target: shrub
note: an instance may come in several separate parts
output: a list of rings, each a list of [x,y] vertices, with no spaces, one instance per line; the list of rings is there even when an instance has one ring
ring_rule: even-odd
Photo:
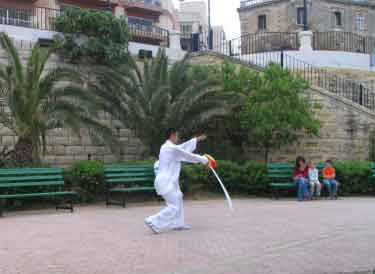
[[[69,185],[79,193],[80,198],[81,202],[88,203],[96,201],[104,195],[105,191],[104,172],[104,168],[102,162],[98,161],[77,161],[72,164],[70,169],[66,173],[66,181],[68,185]]]
[[[340,194],[346,195],[351,194],[370,194],[373,188],[374,182],[370,177],[371,173],[371,163],[363,161],[346,161],[344,162],[335,162],[334,165],[337,175],[337,179],[340,183],[339,190]]]
[[[266,167],[264,164],[253,162],[247,162],[242,165],[231,161],[218,161],[218,166],[216,170],[218,174],[229,191],[233,193],[250,194],[263,194],[267,191],[268,181]],[[188,192],[194,189],[198,189],[217,192],[222,191],[213,174],[201,166],[197,165],[183,165],[181,180],[184,192]]]
[[[72,62],[79,62],[82,58],[93,63],[106,64],[118,64],[127,58],[128,50],[127,52],[130,35],[125,17],[118,18],[109,12],[104,12],[88,10],[73,7],[65,9],[63,14],[56,18],[55,26],[57,31],[65,34],[62,38],[58,36],[56,38],[57,45],[60,45],[60,52],[68,59]]]

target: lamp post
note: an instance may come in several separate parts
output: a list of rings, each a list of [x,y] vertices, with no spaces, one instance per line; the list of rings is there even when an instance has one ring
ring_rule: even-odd
[[[308,13],[307,4],[307,0],[304,0],[303,3],[303,10],[304,8],[303,16],[304,14],[303,21],[303,30],[306,31],[309,29],[308,24]]]
[[[211,0],[208,0],[208,46],[211,51],[213,48],[213,33],[211,25]]]
[[[112,12],[111,0],[107,0],[107,10]]]

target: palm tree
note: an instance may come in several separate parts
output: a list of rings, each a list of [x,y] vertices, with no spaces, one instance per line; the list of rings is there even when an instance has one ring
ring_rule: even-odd
[[[45,152],[47,131],[59,128],[69,128],[79,135],[81,128],[89,128],[93,138],[111,144],[116,141],[110,128],[101,124],[98,118],[98,113],[104,104],[102,95],[90,90],[90,85],[77,70],[61,66],[46,70],[46,65],[54,49],[43,49],[36,45],[32,50],[25,65],[22,61],[20,55],[10,39],[5,33],[0,33],[0,43],[8,58],[8,64],[0,67],[0,92],[9,111],[0,111],[0,123],[14,132],[19,137],[14,149],[14,157],[17,165],[38,165],[41,160],[41,151]]]
[[[159,51],[155,59],[144,61],[143,74],[133,59],[129,59],[130,63],[109,72],[97,73],[100,85],[99,89],[112,91],[111,106],[113,111],[117,111],[117,116],[123,125],[133,130],[135,134],[149,150],[152,156],[156,156],[158,148],[163,140],[163,134],[166,127],[174,127],[188,133],[195,127],[202,125],[216,116],[224,115],[227,111],[225,94],[221,93],[220,81],[206,70],[195,71],[188,63],[186,58],[169,66],[167,57],[164,51]]]

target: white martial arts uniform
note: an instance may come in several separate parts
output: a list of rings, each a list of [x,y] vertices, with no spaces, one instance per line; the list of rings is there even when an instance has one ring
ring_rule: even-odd
[[[183,204],[183,195],[180,189],[179,178],[181,167],[181,162],[199,163],[206,164],[208,163],[208,159],[204,156],[191,153],[196,149],[198,139],[194,138],[180,145],[176,145],[169,141],[162,145],[159,156],[159,161],[155,165],[156,176],[155,181],[155,187],[157,194],[163,197],[166,202],[167,207],[162,210],[158,213],[145,219],[150,223],[159,230],[167,228],[182,228],[185,226]]]

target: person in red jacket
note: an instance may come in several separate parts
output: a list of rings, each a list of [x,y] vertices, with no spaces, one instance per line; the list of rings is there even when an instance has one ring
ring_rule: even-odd
[[[306,161],[304,157],[300,156],[299,155],[296,159],[295,168],[293,174],[293,178],[297,185],[297,195],[298,201],[303,201],[304,199],[309,197],[308,184],[309,184],[308,175],[308,166],[306,165]]]

